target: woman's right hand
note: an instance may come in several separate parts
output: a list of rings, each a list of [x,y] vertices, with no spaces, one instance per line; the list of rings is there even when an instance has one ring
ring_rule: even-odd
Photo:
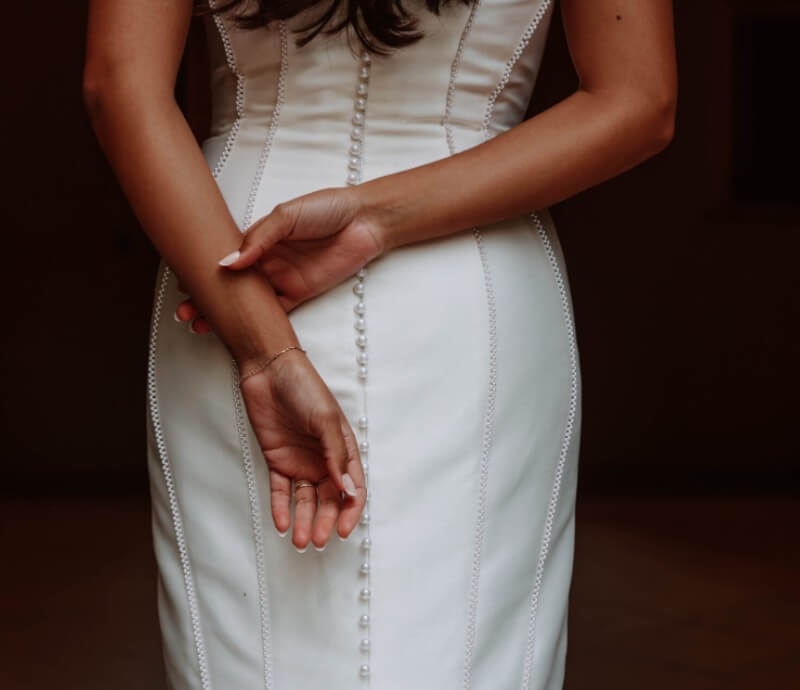
[[[269,469],[271,508],[274,523],[279,533],[285,533],[291,526],[291,504],[294,497],[293,544],[299,549],[305,549],[311,541],[317,549],[324,547],[335,528],[340,537],[346,538],[356,526],[366,500],[366,485],[355,436],[339,405],[307,357],[300,350],[290,350],[280,356],[262,371],[241,381],[241,392],[253,430]],[[292,481],[312,481],[317,487],[303,486],[292,493]],[[247,365],[239,365],[243,376],[248,372]]]

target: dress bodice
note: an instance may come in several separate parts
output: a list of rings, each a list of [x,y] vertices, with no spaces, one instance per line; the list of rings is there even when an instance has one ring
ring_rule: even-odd
[[[373,177],[435,160],[469,147],[520,122],[524,117],[538,71],[553,7],[552,0],[478,0],[469,6],[456,1],[445,4],[438,16],[430,12],[420,0],[413,0],[407,7],[418,17],[424,38],[385,57],[373,56],[369,78],[369,94],[364,135],[364,178]],[[211,69],[212,115],[211,135],[204,143],[205,154],[221,170],[227,161],[226,149],[268,150],[270,172],[314,178],[310,187],[341,184],[351,128],[359,72],[358,45],[343,32],[331,36],[319,35],[304,47],[297,47],[295,30],[308,22],[308,15],[302,14],[289,21],[254,30],[241,29],[226,15],[207,19]]]

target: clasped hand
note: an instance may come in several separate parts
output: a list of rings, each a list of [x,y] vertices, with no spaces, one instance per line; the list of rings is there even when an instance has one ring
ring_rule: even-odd
[[[343,539],[355,528],[366,499],[366,484],[354,435],[340,406],[307,358],[300,352],[288,352],[262,371],[242,382],[241,389],[248,416],[269,470],[271,510],[275,526],[282,534],[290,528],[292,498],[294,498],[293,544],[302,551],[312,542],[318,548],[323,548],[335,529]],[[282,204],[245,231],[240,248],[219,261],[226,270],[257,270],[270,282],[285,312],[345,281],[384,250],[375,224],[366,218],[356,194],[350,189],[324,189]],[[191,322],[194,333],[210,333],[212,328],[190,297],[176,309],[177,320]],[[301,483],[292,497],[292,480]]]
[[[349,188],[330,188],[311,193],[278,205],[272,212],[255,222],[245,231],[240,248],[222,259],[220,264],[230,270],[254,269],[262,273],[273,287],[283,308],[289,312],[302,303],[325,292],[353,276],[362,266],[382,253],[385,249],[378,222],[366,214],[354,190]],[[180,304],[175,315],[181,321],[192,322],[192,330],[199,334],[211,332],[211,326],[190,298]]]

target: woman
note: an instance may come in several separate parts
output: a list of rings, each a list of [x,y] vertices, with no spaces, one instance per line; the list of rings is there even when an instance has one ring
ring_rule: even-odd
[[[577,351],[565,267],[546,207],[624,171],[664,148],[672,137],[676,91],[671,8],[669,0],[562,0],[563,19],[581,86],[570,98],[524,122],[553,9],[551,0],[398,3],[385,0],[236,1],[205,7],[213,103],[211,134],[198,146],[172,94],[192,12],[193,0],[92,0],[84,91],[97,135],[144,229],[164,259],[157,283],[148,366],[149,451],[160,617],[171,689],[421,688],[554,689],[563,685],[568,591],[571,571],[580,398]]]

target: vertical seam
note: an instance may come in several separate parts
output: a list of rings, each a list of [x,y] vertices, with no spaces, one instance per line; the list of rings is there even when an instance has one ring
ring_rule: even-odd
[[[220,14],[215,12],[213,19],[222,43],[227,65],[230,72],[236,79],[235,94],[235,119],[229,131],[222,151],[212,171],[212,175],[215,179],[219,177],[226,165],[233,149],[244,117],[244,109],[246,88],[244,75],[240,70],[230,37]],[[212,10],[216,9],[216,0],[209,0],[208,4]]]
[[[245,215],[241,224],[241,230],[246,230],[252,221],[258,192],[260,188],[263,175],[271,149],[279,124],[281,111],[285,101],[286,80],[288,72],[288,31],[285,21],[279,21],[278,26],[280,41],[280,66],[276,89],[276,97],[272,115],[260,154],[255,174],[249,191]]]
[[[262,658],[265,690],[273,690],[272,644],[270,620],[269,589],[265,569],[265,555],[260,505],[247,428],[244,422],[243,405],[239,384],[239,371],[233,364],[233,393],[235,417],[247,487],[255,550],[258,596],[262,643]]]
[[[553,273],[560,299],[563,318],[567,334],[570,371],[570,390],[566,421],[545,522],[535,576],[530,598],[530,610],[523,670],[522,689],[527,690],[530,684],[535,650],[535,639],[538,609],[545,565],[549,550],[555,516],[560,495],[561,483],[567,458],[570,451],[577,411],[578,385],[578,372],[577,349],[575,330],[566,283],[551,242],[547,229],[539,216],[533,212],[530,217],[537,230]]]
[[[186,543],[180,507],[176,493],[158,406],[158,394],[156,370],[156,361],[159,327],[170,269],[165,266],[156,296],[151,325],[151,334],[149,343],[147,385],[152,427],[167,492],[169,505],[184,581],[190,615],[190,619],[200,677],[202,690],[210,690],[211,686],[194,583],[191,562]]]
[[[488,493],[488,477],[495,422],[497,358],[496,301],[488,257],[479,228],[474,228],[473,233],[481,264],[486,295],[489,329],[489,372],[487,386],[487,401],[484,415],[476,517],[468,598],[462,683],[463,690],[470,690],[472,683],[472,663],[476,636],[483,543],[486,520],[486,509]],[[456,148],[451,123],[457,80],[466,43],[480,5],[480,0],[476,0],[472,6],[461,35],[451,67],[443,119],[446,141],[450,155],[454,154]]]
[[[542,21],[552,6],[552,0],[543,0],[519,40],[514,50],[506,63],[500,80],[488,98],[482,122],[482,131],[485,138],[490,138],[489,130],[497,100],[509,82],[515,66],[521,57]]]
[[[452,111],[454,104],[457,77],[460,67],[467,38],[470,32],[482,0],[475,0],[471,8],[459,41],[455,55],[451,66],[450,75],[446,97],[443,121],[448,149],[452,156],[455,152],[455,144],[451,122]]]

